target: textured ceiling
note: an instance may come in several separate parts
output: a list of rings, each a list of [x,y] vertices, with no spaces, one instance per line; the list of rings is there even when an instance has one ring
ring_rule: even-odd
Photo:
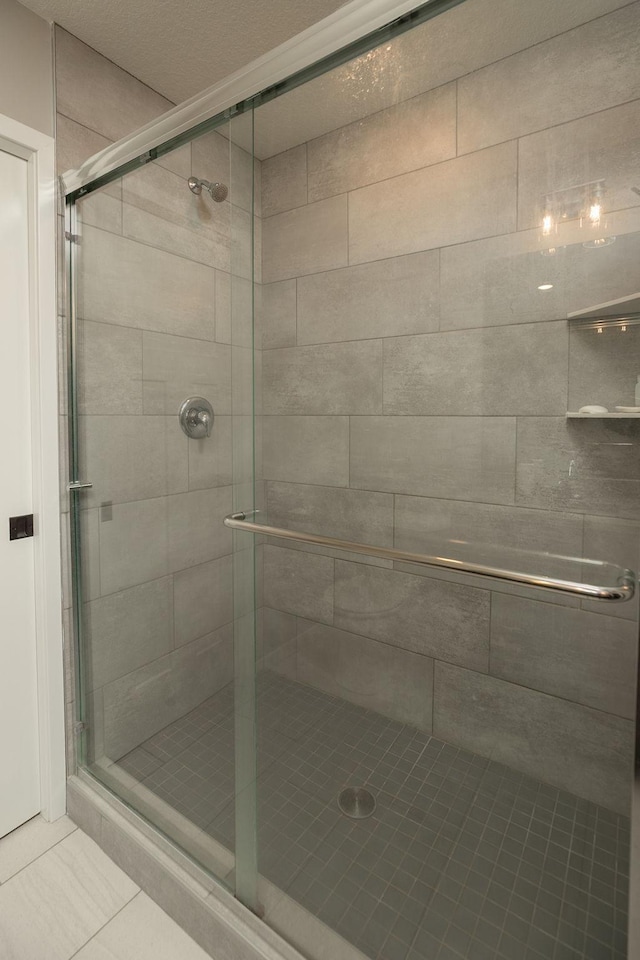
[[[182,102],[327,16],[343,4],[345,0],[80,0],[21,0],[23,4],[44,18],[55,22],[175,103]]]

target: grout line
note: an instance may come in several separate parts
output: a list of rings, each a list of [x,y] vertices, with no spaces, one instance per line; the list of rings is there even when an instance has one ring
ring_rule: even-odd
[[[72,960],[89,944],[96,939],[101,932],[132,903],[140,894],[145,892],[138,886],[138,891],[119,909],[104,923],[102,924],[98,930],[75,951],[67,960]],[[115,861],[110,862],[115,863]]]
[[[74,824],[73,828],[69,833],[62,837],[53,844],[26,863],[23,866],[0,883],[0,887],[3,887],[29,867],[53,850],[79,829],[78,825],[67,816],[70,821]],[[12,833],[19,831],[26,823],[19,826],[15,831],[11,831],[7,836],[11,836]],[[65,707],[68,705],[65,702]]]

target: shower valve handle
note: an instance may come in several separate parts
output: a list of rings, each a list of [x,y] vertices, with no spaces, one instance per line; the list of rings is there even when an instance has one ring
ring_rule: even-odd
[[[185,400],[181,405],[178,416],[180,425],[184,433],[191,439],[202,439],[211,435],[214,418],[213,409],[209,401],[202,397],[192,397]]]
[[[200,423],[204,425],[206,432],[206,436],[209,437],[211,436],[212,419],[209,414],[206,410],[201,410],[197,415],[197,419]]]

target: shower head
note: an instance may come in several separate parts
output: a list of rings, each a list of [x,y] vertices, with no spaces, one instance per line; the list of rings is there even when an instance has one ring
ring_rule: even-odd
[[[220,182],[211,182],[191,176],[188,180],[189,189],[196,195],[200,195],[203,188],[207,190],[211,197],[216,202],[221,202],[226,199],[228,193],[228,189],[226,185]]]

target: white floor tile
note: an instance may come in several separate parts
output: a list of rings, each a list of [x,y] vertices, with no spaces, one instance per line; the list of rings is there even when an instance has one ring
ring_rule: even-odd
[[[209,956],[159,907],[147,896],[141,892],[88,943],[79,952],[73,960],[178,960],[210,960]]]
[[[0,957],[4,960],[67,960],[82,946],[140,890],[100,849],[94,842],[77,829],[57,845],[0,886]]]
[[[24,867],[36,859],[76,829],[75,825],[68,817],[64,816],[52,823],[47,822],[40,815],[32,819],[0,840],[0,883],[4,882]]]

